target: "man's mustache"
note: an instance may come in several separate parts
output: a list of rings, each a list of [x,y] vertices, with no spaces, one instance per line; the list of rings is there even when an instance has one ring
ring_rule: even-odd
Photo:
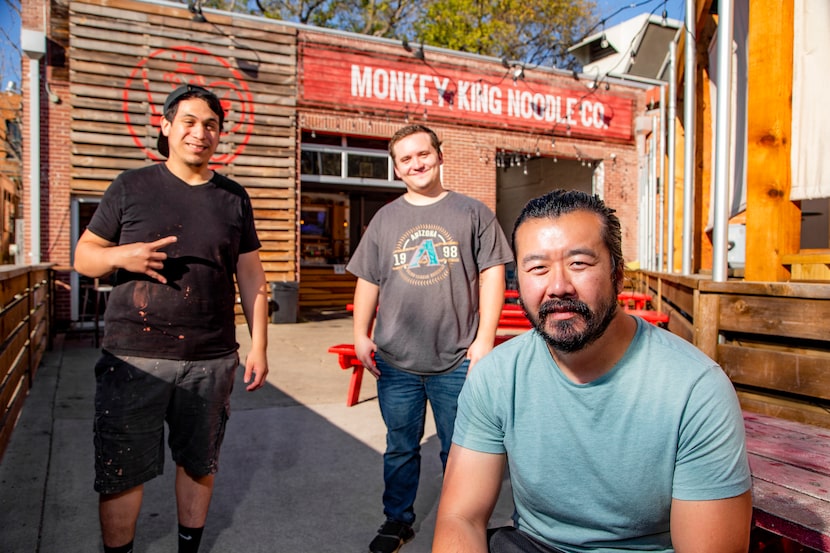
[[[560,312],[571,312],[576,313],[585,317],[589,317],[591,313],[589,306],[585,303],[576,299],[556,299],[554,300],[549,300],[541,304],[539,308],[539,316],[540,320],[544,320],[549,314]]]

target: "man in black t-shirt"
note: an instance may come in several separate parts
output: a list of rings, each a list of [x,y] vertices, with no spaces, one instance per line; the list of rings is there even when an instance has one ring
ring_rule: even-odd
[[[144,483],[163,472],[165,420],[169,426],[168,440],[176,467],[176,490],[180,553],[197,552],[208,510],[229,408],[229,398],[239,361],[234,329],[235,277],[252,340],[246,360],[244,379],[250,392],[264,385],[268,369],[266,358],[268,294],[249,197],[241,185],[210,170],[209,162],[219,143],[225,113],[214,93],[193,84],[174,89],[165,102],[158,147],[166,162],[124,172],[113,181],[75,250],[75,267],[79,273],[98,279],[114,273],[115,284],[107,305],[102,355],[95,367],[96,385],[94,433],[95,449],[95,490],[100,494],[99,511],[105,553],[132,551]]]

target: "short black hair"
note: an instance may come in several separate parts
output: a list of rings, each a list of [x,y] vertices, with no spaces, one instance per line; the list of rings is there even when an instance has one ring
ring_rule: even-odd
[[[220,100],[214,93],[203,87],[191,84],[186,84],[177,88],[167,96],[163,108],[163,117],[171,122],[175,119],[179,103],[183,100],[194,98],[198,98],[204,100],[212,111],[219,117],[219,128],[222,129],[224,121],[224,112]],[[157,142],[157,150],[165,157],[169,157],[169,144],[166,136],[159,129],[159,134]]]
[[[518,260],[516,249],[516,231],[526,221],[531,219],[556,218],[564,214],[580,211],[585,211],[597,214],[603,222],[602,238],[611,255],[612,270],[615,275],[620,272],[615,278],[621,278],[624,268],[624,260],[622,252],[621,225],[619,219],[615,214],[615,210],[608,207],[598,195],[592,195],[581,191],[558,189],[528,201],[515,222],[511,238],[514,254]]]

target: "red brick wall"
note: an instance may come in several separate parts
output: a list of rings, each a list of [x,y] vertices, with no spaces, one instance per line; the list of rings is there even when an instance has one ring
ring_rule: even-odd
[[[41,85],[40,94],[40,165],[40,262],[53,263],[59,268],[68,268],[71,260],[70,247],[71,220],[70,215],[70,176],[69,171],[71,150],[69,124],[70,118],[68,82],[53,79],[54,68],[47,65],[49,53],[39,60]],[[24,98],[23,111],[23,158],[24,162],[22,206],[25,219],[25,234],[23,241],[27,257],[19,262],[28,263],[32,261],[31,253],[32,219],[30,145],[28,133],[33,121],[29,101],[29,59],[24,56],[22,69]],[[33,0],[22,3],[22,28],[40,31],[45,28],[44,13],[49,21],[50,3],[42,0]],[[67,290],[59,287],[56,296],[56,320],[69,320],[70,299]],[[52,102],[44,84],[48,82],[48,90],[60,100],[56,103]],[[68,273],[62,273],[63,278],[68,279]]]
[[[297,124],[301,128],[360,136],[389,138],[397,129],[409,122],[421,122],[433,128],[444,142],[445,160],[442,179],[447,187],[480,199],[492,209],[496,209],[496,152],[503,151],[528,153],[563,159],[575,159],[579,156],[603,163],[605,177],[603,191],[607,203],[616,210],[622,222],[624,254],[628,260],[636,260],[638,211],[637,198],[638,172],[636,147],[633,139],[623,144],[612,142],[572,138],[556,128],[556,146],[551,144],[551,134],[511,128],[487,128],[470,123],[460,126],[420,108],[406,114],[359,110],[351,106],[327,107],[306,105],[298,98]],[[52,103],[46,90],[41,90],[41,109],[43,129],[41,133],[41,260],[68,269],[71,261],[70,178],[71,155],[69,95],[67,66],[72,62],[68,58],[63,68],[43,68],[42,77],[47,78],[50,91],[61,99],[60,103]],[[401,56],[401,45],[361,37],[300,31],[300,40],[314,40],[363,51]],[[23,27],[29,29],[46,29],[45,21],[50,21],[50,4],[45,0],[23,2],[22,15]],[[459,54],[429,51],[430,61],[462,64],[471,72],[487,69],[492,73],[497,62]],[[619,85],[619,94],[629,97],[636,103],[635,115],[645,112],[645,92],[636,87]],[[28,149],[24,143],[24,182],[23,211],[27,221],[31,220]],[[23,71],[24,107],[24,136],[31,123],[28,105],[28,60],[24,59]],[[583,90],[584,83],[576,83],[570,76],[551,73],[549,77],[559,87]],[[59,291],[57,306],[58,319],[69,319],[69,297],[66,291]],[[29,252],[30,230],[27,226],[24,244]],[[69,272],[61,274],[68,281]],[[423,63],[413,59],[413,64]]]
[[[415,110],[403,117],[399,114],[354,113],[354,106],[342,106],[337,109],[301,107],[298,119],[300,128],[326,132],[388,138],[400,127],[410,122],[422,123],[433,129],[442,141],[444,154],[443,181],[446,187],[479,199],[495,211],[496,205],[496,175],[495,154],[500,150],[536,155],[537,149],[540,155],[562,159],[587,159],[603,162],[604,175],[603,196],[607,204],[615,209],[621,221],[623,236],[623,253],[627,261],[636,260],[638,248],[638,158],[634,138],[625,143],[580,139],[563,136],[561,127],[557,129],[554,147],[550,135],[520,130],[481,128],[469,125],[461,126],[430,120],[429,107],[422,111]],[[400,55],[401,46],[362,40],[352,37],[300,31],[300,40],[383,54]],[[620,94],[633,99],[635,116],[645,112],[646,92],[642,87],[611,84],[620,88]],[[492,71],[494,62],[471,57],[464,62],[468,70]],[[575,83],[570,75],[556,75],[550,77],[557,87],[567,88],[584,87],[584,83]],[[457,55],[429,51],[430,60],[459,62]],[[297,101],[302,107],[302,98]]]

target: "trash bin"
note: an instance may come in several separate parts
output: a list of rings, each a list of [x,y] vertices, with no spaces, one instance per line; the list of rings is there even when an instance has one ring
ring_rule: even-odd
[[[271,322],[276,324],[289,323],[296,323],[298,306],[299,282],[271,282],[271,299],[272,303]]]

